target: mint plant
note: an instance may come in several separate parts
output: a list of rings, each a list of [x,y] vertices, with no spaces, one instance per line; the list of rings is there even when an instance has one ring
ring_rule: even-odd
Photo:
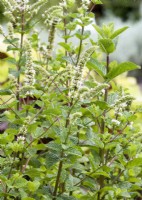
[[[136,114],[137,110],[132,110],[131,106],[134,99],[125,88],[122,88],[115,84],[115,78],[125,72],[139,68],[140,67],[131,62],[118,63],[115,61],[111,61],[111,54],[115,51],[118,37],[127,27],[115,30],[113,23],[99,27],[93,23],[93,14],[88,11],[88,0],[82,0],[81,7],[76,9],[76,12],[72,13],[71,10],[75,3],[73,0],[65,0],[60,2],[57,6],[49,7],[48,2],[44,0],[40,0],[32,5],[26,0],[2,0],[5,10],[5,14],[8,20],[8,34],[5,33],[1,26],[0,33],[4,37],[4,41],[7,45],[7,51],[11,56],[5,59],[9,64],[9,74],[7,82],[0,91],[1,95],[1,123],[7,122],[8,126],[4,132],[0,134],[0,197],[4,200],[73,200],[77,199],[86,200],[98,200],[103,199],[107,200],[116,199],[134,199],[139,196],[142,184],[141,175],[141,167],[142,163],[141,150],[141,132],[134,122],[136,118]],[[48,31],[47,43],[41,43],[39,33],[33,30],[37,22],[36,16],[38,12],[41,20]],[[89,23],[93,25],[98,35],[98,41],[90,39],[90,33],[84,29]],[[63,40],[55,46],[54,39],[59,31]],[[79,41],[74,45],[73,41],[74,39]],[[94,5],[99,1],[93,1]],[[90,40],[90,46],[87,45]],[[98,77],[96,80],[96,73]]]

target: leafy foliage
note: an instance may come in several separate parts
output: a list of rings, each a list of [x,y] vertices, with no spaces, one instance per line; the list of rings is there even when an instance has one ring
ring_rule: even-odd
[[[134,63],[128,62],[122,63],[110,62],[111,54],[116,48],[115,38],[128,28],[125,27],[115,31],[113,23],[100,27],[93,25],[99,34],[98,42],[92,41],[93,45],[88,47],[87,41],[90,39],[90,33],[85,31],[86,26],[93,23],[93,16],[88,11],[88,0],[82,0],[82,7],[77,9],[78,13],[71,13],[71,9],[74,4],[73,0],[66,0],[55,6],[49,8],[45,0],[41,0],[31,5],[27,0],[19,1],[14,0],[10,1],[6,0],[2,0],[5,10],[5,14],[9,19],[7,35],[0,27],[1,33],[7,46],[7,51],[10,51],[11,57],[7,59],[7,62],[12,64],[9,68],[9,74],[7,82],[0,92],[1,95],[8,98],[9,100],[1,99],[1,123],[7,123],[7,127],[0,135],[0,197],[4,200],[8,200],[12,199],[19,200],[63,200],[92,199],[97,200],[106,199],[134,199],[137,195],[142,185],[141,174],[141,167],[142,163],[141,154],[141,134],[137,126],[133,122],[136,118],[136,113],[131,109],[131,105],[134,98],[122,88],[113,84],[114,78],[125,72],[138,68]],[[48,34],[47,43],[41,43],[38,33],[34,31],[33,19],[38,12],[41,13],[42,8],[42,20],[48,30]],[[55,47],[54,38],[60,32],[62,40]],[[95,72],[99,77],[99,83],[96,79]],[[101,3],[101,1],[92,1],[95,3]],[[75,38],[76,44],[73,43]]]

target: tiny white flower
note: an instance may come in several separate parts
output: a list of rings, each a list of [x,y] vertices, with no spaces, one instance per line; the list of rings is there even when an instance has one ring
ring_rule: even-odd
[[[89,122],[89,126],[94,126],[95,124],[95,122],[91,122],[90,124]]]
[[[126,103],[122,103],[121,106],[123,108],[127,107],[127,104]]]
[[[105,89],[102,89],[101,91],[104,95],[105,93]]]
[[[59,3],[59,6],[66,8],[67,6],[67,4],[65,0],[63,2]]]
[[[117,113],[118,116],[122,116],[122,113],[120,112]]]
[[[18,136],[17,139],[17,141],[24,141],[25,139],[25,137],[23,136]]]
[[[117,119],[112,119],[111,123],[112,121],[112,124],[119,126],[120,125],[120,121],[116,120]]]
[[[130,122],[129,125],[130,129],[134,128],[133,127],[133,122]]]

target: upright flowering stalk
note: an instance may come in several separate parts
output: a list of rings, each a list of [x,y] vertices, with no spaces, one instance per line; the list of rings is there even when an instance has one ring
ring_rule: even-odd
[[[23,89],[26,89],[27,90],[26,95],[32,94],[31,93],[31,91],[30,90],[34,88],[35,80],[35,71],[32,59],[32,51],[31,46],[29,42],[27,42],[26,47],[26,64],[25,68],[26,68],[25,74],[24,83]]]
[[[53,43],[54,45],[55,32],[56,20],[53,20],[51,23],[49,31],[48,41],[47,50],[47,54],[49,61],[51,59],[52,55]]]
[[[52,6],[52,7],[47,10],[46,10],[42,16],[44,20],[44,24],[48,27],[49,31],[48,39],[47,50],[47,64],[48,66],[48,61],[51,60],[52,56],[52,52],[54,41],[56,28],[56,24],[61,20],[61,16],[63,16],[63,8],[60,6]]]
[[[14,38],[14,33],[13,24],[12,23],[8,23],[8,28],[9,38],[12,39]]]
[[[90,58],[93,53],[94,53],[96,48],[94,46],[92,47],[91,47],[84,52],[82,54],[78,62],[77,66],[74,66],[74,73],[72,81],[72,87],[74,91],[75,92],[71,92],[73,96],[77,98],[79,94],[78,95],[77,91],[79,92],[83,86],[84,79],[83,74],[84,66],[85,68],[86,64]]]

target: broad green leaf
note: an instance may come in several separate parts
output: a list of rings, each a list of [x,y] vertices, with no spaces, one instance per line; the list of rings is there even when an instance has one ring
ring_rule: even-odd
[[[9,57],[5,59],[4,60],[12,64],[16,65],[17,63],[16,59],[11,57]]]
[[[49,151],[46,155],[46,162],[47,168],[49,168],[56,164],[60,159],[60,154],[58,152],[54,151],[50,152]]]
[[[115,47],[116,49],[115,45],[111,39],[105,39],[107,38],[103,39],[100,39],[98,42],[103,52],[109,54],[115,51]]]
[[[34,192],[39,188],[40,184],[40,182],[38,181],[32,181],[34,182],[30,181],[29,181],[27,185],[27,187],[30,192]]]
[[[77,199],[71,196],[62,195],[59,197],[57,197],[57,200],[77,200]]]
[[[92,69],[96,71],[96,73],[97,73],[102,77],[104,77],[106,74],[106,69],[104,65],[96,60],[97,59],[91,58],[87,63],[87,67],[91,70]]]
[[[75,146],[73,147],[69,147],[66,151],[67,154],[72,155],[78,156],[81,157],[82,155],[82,151],[80,147]]]
[[[12,68],[9,68],[9,74],[13,75],[14,77],[18,77],[20,73],[21,72],[19,72],[16,70]]]
[[[134,159],[128,162],[127,167],[128,168],[136,167],[141,166],[142,166],[142,158],[134,158]]]
[[[125,72],[136,69],[140,69],[141,68],[137,65],[131,62],[124,62],[115,67],[111,69],[110,70],[108,74],[106,75],[107,81],[109,81],[113,79],[119,75]]]
[[[110,142],[112,143],[108,143],[105,145],[105,149],[112,150],[112,149],[117,147],[118,142]]]
[[[8,46],[7,47],[7,51],[18,51],[20,49],[13,46],[14,45],[10,45]]]
[[[72,59],[68,56],[63,56],[62,59],[67,62],[73,64],[73,63]]]
[[[49,107],[48,109],[44,110],[43,114],[48,115],[55,115],[56,116],[61,114],[61,112],[60,108],[55,107],[57,108],[53,108]]]
[[[104,171],[100,171],[95,173],[94,172],[93,177],[96,176],[102,176],[110,178],[110,175]]]
[[[25,186],[26,186],[28,181],[25,179],[21,177],[17,178],[14,180],[13,186],[17,188],[21,188]]]
[[[111,33],[114,31],[114,23],[110,23],[107,25],[103,24],[102,29],[105,36],[105,38],[110,38]]]
[[[39,169],[40,168],[31,168],[33,169],[26,170],[25,174],[29,176],[30,178],[34,179],[34,177],[40,177],[41,173]]]
[[[37,127],[35,132],[32,133],[33,138],[37,138],[45,132],[45,130],[43,128],[39,127]]]
[[[110,38],[113,39],[119,35],[123,32],[128,29],[127,25],[126,27],[121,28],[117,30],[113,33],[112,34]]]
[[[82,200],[93,200],[91,199],[96,200],[98,200],[92,196],[88,193],[87,195],[83,195],[79,196],[79,198],[77,199]]]
[[[95,137],[95,138],[88,139],[85,143],[84,141],[83,147],[84,146],[90,147],[90,149],[96,149],[96,147],[99,148],[103,149],[104,148],[104,144],[99,137]]]
[[[0,190],[0,197],[4,197],[6,196],[8,198],[9,196],[9,199],[13,198],[11,199],[15,199],[17,195],[9,192],[10,193],[1,192]],[[11,197],[12,198],[10,198],[10,197]],[[2,199],[3,199],[4,198],[2,198]]]
[[[119,195],[126,198],[130,198],[131,197],[129,192],[126,190],[122,190],[122,193]]]
[[[5,90],[0,90],[0,95],[11,95],[12,94],[11,90],[7,89],[3,89]]]
[[[90,0],[95,4],[103,4],[101,0]]]
[[[90,31],[85,31],[83,35],[81,32],[81,30],[80,30],[75,34],[78,39],[83,40],[87,39],[90,35]]]
[[[24,197],[26,198],[22,198],[22,200],[36,200],[34,198],[28,197]]]
[[[4,43],[8,44],[11,43],[15,43],[20,40],[18,39],[20,38],[7,39],[7,37],[4,41]]]
[[[83,183],[84,186],[87,186],[93,189],[94,189],[94,185],[96,184],[96,180],[93,179],[89,177],[87,177]]]
[[[109,105],[104,101],[96,101],[94,102],[96,106],[97,106],[102,110],[108,109],[109,107]]]
[[[63,42],[59,42],[61,43],[57,43],[65,49],[65,50],[70,52],[71,51],[72,51],[71,45]]]
[[[56,143],[58,142],[51,141],[51,142],[47,144],[47,147],[50,149],[60,152],[62,149],[62,148],[61,144]]]
[[[1,157],[0,158],[0,166],[2,166],[5,160],[5,158]]]
[[[110,186],[106,186],[104,187],[99,191],[104,192],[111,191],[115,191],[115,188]]]
[[[75,179],[70,173],[69,175],[66,182],[66,191],[72,191],[76,189],[78,189],[74,186],[75,180]]]
[[[104,34],[102,29],[98,26],[97,25],[93,25],[93,26],[98,33],[100,34],[102,38],[104,38]]]

